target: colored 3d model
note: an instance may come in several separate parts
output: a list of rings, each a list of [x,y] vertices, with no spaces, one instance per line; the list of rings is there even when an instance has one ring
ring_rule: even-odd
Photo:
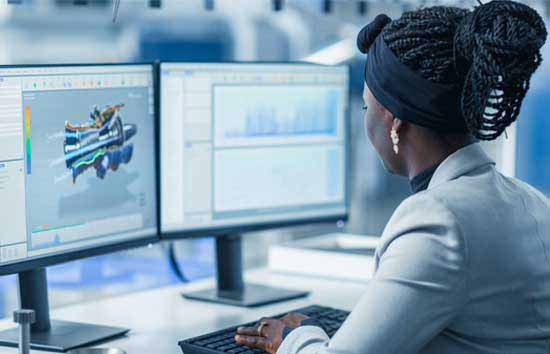
[[[66,165],[72,172],[73,183],[75,183],[78,176],[93,167],[98,178],[104,179],[108,170],[117,171],[121,163],[128,164],[132,158],[133,150],[133,144],[128,142],[137,132],[137,126],[133,124],[123,124],[120,112],[124,104],[107,106],[102,111],[95,105],[91,111],[89,120],[83,125],[73,125],[67,121],[65,125],[65,136],[64,149]]]

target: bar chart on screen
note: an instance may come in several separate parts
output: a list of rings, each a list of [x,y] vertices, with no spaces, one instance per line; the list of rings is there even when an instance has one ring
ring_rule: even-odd
[[[308,141],[315,142],[339,139],[343,127],[338,126],[339,119],[337,107],[343,95],[340,88],[327,86],[303,85],[291,87],[286,87],[274,85],[219,85],[214,88],[215,146],[269,145],[274,144],[300,142]]]
[[[342,167],[344,163],[343,124],[341,105],[344,94],[341,88],[330,85],[303,84],[294,86],[270,85],[231,85],[224,84],[215,86],[213,91],[214,123],[214,163],[213,204],[216,217],[233,217],[241,213],[259,209],[278,209],[288,211],[303,207],[304,203],[310,205],[329,205],[341,201],[344,196]]]

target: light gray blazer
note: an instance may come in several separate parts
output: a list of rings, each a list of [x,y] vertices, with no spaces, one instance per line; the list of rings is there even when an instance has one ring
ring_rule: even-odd
[[[375,256],[376,271],[365,292],[348,319],[331,341],[319,327],[305,326],[292,331],[283,342],[277,354],[541,354],[550,354],[550,200],[530,186],[515,179],[505,177],[495,170],[494,163],[477,143],[460,150],[448,157],[437,169],[427,189],[406,199],[397,209],[387,225]]]

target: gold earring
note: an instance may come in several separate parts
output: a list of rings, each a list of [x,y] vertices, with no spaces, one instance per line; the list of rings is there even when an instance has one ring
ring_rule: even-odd
[[[399,141],[399,136],[395,128],[392,128],[391,130],[390,137],[392,141],[393,146],[393,150],[396,155],[399,153],[399,145],[398,147]]]

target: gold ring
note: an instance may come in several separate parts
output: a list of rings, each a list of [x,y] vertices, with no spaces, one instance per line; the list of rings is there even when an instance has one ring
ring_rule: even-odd
[[[262,323],[261,321],[258,327],[258,336],[262,337],[263,336],[262,333],[264,327],[268,325],[267,323],[262,321]]]

